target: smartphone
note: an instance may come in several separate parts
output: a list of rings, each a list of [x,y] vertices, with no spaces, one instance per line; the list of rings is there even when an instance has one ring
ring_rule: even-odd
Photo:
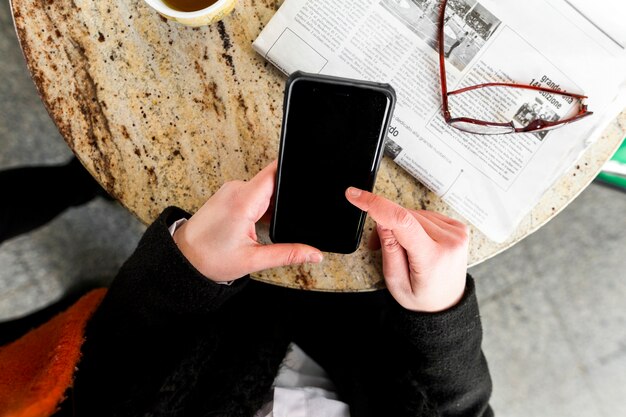
[[[276,243],[305,243],[323,251],[348,254],[354,252],[360,244],[366,214],[349,203],[345,197],[345,189],[351,186],[372,191],[383,151],[386,134],[395,103],[395,92],[390,85],[300,72],[294,72],[287,81],[284,98],[284,111],[280,142],[273,214],[270,226],[270,239]]]

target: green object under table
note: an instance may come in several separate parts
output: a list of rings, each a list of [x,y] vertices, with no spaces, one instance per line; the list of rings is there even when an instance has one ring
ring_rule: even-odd
[[[597,179],[611,185],[626,189],[626,138],[611,159],[607,162],[598,176]]]

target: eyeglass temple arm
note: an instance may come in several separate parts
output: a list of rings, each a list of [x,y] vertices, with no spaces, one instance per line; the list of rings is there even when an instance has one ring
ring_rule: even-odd
[[[530,122],[527,126],[515,129],[515,133],[526,133],[531,132],[542,129],[546,127],[550,127],[567,124],[571,123],[592,115],[594,113],[587,110],[586,106],[584,106],[579,113],[572,117],[556,121],[548,121],[540,119],[536,119]]]
[[[447,81],[445,67],[444,40],[444,26],[445,8],[447,4],[447,0],[442,0],[440,7],[438,31],[439,45],[440,76],[441,82],[443,111],[446,122],[451,119],[448,101],[448,96],[486,87],[505,87],[518,88],[539,91],[567,96],[583,100],[588,96],[536,86],[515,84],[511,83],[486,83],[463,88],[452,91],[448,91],[447,86]]]
[[[507,87],[525,89],[545,92],[567,96],[578,99],[586,99],[588,96],[573,93],[536,86],[527,85],[510,83],[486,83],[467,87],[447,92],[447,96],[458,94],[477,89],[487,87]]]
[[[447,83],[445,67],[444,42],[444,24],[445,8],[448,0],[443,0],[440,5],[441,9],[439,16],[438,34],[439,42],[438,41],[439,51],[440,75],[442,94],[442,105],[445,121],[448,122],[451,118],[448,102],[448,98]]]

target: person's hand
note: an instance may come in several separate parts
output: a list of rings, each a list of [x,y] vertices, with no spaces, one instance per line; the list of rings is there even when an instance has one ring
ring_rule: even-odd
[[[360,209],[367,212],[377,222],[377,233],[381,244],[383,260],[383,274],[388,289],[397,302],[406,309],[424,312],[439,312],[454,306],[463,296],[466,283],[468,238],[466,226],[462,223],[438,213],[423,210],[417,211],[406,209],[384,198],[350,186],[346,191],[347,200]]]
[[[273,192],[277,165],[275,160],[248,182],[238,181],[227,182],[184,224],[174,233],[174,240],[183,254],[199,272],[208,278],[217,281],[227,281],[239,278],[253,272],[275,267],[308,262],[315,263],[321,262],[323,257],[321,252],[316,248],[302,244],[277,244],[265,245],[258,243],[254,224],[267,212]]]

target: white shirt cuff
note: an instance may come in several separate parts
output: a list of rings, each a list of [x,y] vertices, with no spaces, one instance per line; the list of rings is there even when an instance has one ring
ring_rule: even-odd
[[[187,222],[187,219],[183,218],[176,221],[171,225],[170,225],[168,229],[171,236],[173,237],[177,229],[181,226]],[[233,280],[231,281],[212,281],[214,282],[221,285],[230,285],[235,281]]]

